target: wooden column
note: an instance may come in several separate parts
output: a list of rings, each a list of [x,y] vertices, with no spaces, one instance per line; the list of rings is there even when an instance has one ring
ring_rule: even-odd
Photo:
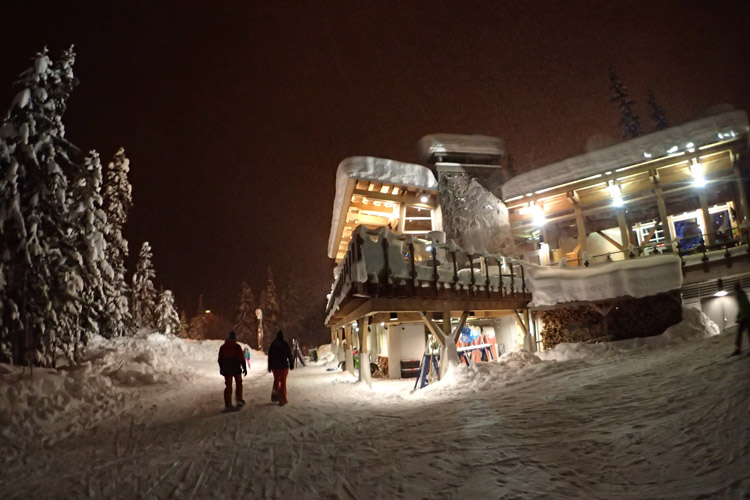
[[[747,197],[742,179],[741,171],[735,155],[732,153],[731,160],[733,165],[734,175],[740,199],[740,210],[737,210],[737,223],[739,224],[744,220],[750,220],[750,216]]]
[[[443,312],[443,316],[442,331],[447,343],[451,338],[451,310],[443,311]],[[454,343],[455,345],[455,340]]]
[[[358,335],[359,341],[359,352],[369,352],[368,343],[368,325],[369,323],[368,318],[359,318],[357,322],[359,329]]]
[[[657,203],[660,217],[660,222],[662,226],[663,231],[666,244],[670,244],[672,240],[671,230],[670,230],[667,212],[665,202],[662,195],[662,188],[658,185],[658,181],[654,181],[655,183],[655,187],[654,191],[657,199]]]
[[[704,240],[706,245],[712,245],[714,241],[715,235],[711,234],[710,216],[708,208],[707,199],[704,191],[700,189],[699,194],[699,201],[701,208],[702,213],[705,226],[706,233],[704,236]]]
[[[586,240],[587,236],[584,219],[581,210],[580,204],[574,203],[576,222],[578,234],[579,252],[587,252],[587,244]]]
[[[625,214],[624,208],[618,208],[617,211],[617,219],[621,237],[621,242],[623,254],[625,259],[630,259],[628,247],[630,243],[630,233]]]
[[[345,339],[346,343],[345,350],[345,356],[346,370],[353,374],[354,374],[354,368],[352,346],[353,348],[352,339],[352,327],[350,323],[345,324]]]

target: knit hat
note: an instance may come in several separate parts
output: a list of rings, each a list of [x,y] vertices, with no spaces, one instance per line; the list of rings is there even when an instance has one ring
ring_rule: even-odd
[[[229,339],[236,340],[237,340],[237,336],[236,332],[232,331],[230,331],[227,338]]]

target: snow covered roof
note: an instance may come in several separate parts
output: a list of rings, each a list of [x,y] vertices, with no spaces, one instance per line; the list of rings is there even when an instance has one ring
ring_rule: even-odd
[[[750,128],[746,111],[736,110],[694,121],[630,140],[610,147],[571,158],[523,173],[514,177],[504,184],[502,188],[504,200],[508,200],[525,194],[582,179],[605,172],[659,158],[683,153],[688,149],[698,148],[704,145],[731,140],[744,134],[747,135]]]
[[[657,255],[628,260],[611,262],[587,267],[561,267],[539,266],[526,264],[526,283],[532,294],[533,299],[532,306],[551,306],[568,302],[597,301],[623,297],[637,298],[651,296],[681,288],[683,279],[681,261],[678,255]]]
[[[328,247],[328,255],[331,259],[336,257],[337,242],[341,234],[347,208],[357,180],[363,180],[371,182],[378,182],[395,186],[408,187],[429,191],[436,191],[438,186],[437,180],[430,169],[422,165],[399,162],[394,160],[364,156],[346,158],[339,164],[336,175],[336,191],[334,201]]]
[[[419,148],[423,158],[431,159],[440,156],[448,154],[461,154],[481,156],[503,156],[505,153],[505,143],[502,139],[490,136],[478,135],[438,134],[430,134],[422,138],[419,142]]]

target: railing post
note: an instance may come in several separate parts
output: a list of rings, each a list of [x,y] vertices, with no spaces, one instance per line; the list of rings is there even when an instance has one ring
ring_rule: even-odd
[[[513,295],[515,294],[515,286],[514,281],[515,281],[513,269],[513,262],[511,261],[509,262],[510,276],[510,294]]]
[[[525,277],[525,270],[522,264],[520,264],[521,271],[522,287],[522,293],[526,294]]]
[[[708,260],[707,253],[706,255],[707,250],[704,238],[702,237],[701,236],[700,243],[700,249],[703,255],[701,259],[702,262],[708,262],[709,258]]]
[[[388,239],[383,235],[381,235],[382,241],[382,245],[384,257],[384,280],[385,290],[388,294],[390,291],[390,271],[389,267],[388,246],[389,246]]]
[[[433,271],[433,287],[435,295],[439,294],[438,293],[438,272],[437,268],[436,249],[436,245],[434,241],[431,246],[431,251]]]
[[[413,294],[416,295],[417,287],[416,275],[415,260],[415,253],[413,240],[409,242],[408,247],[410,259],[410,269],[412,289]]]
[[[470,258],[469,259],[471,278],[471,282],[470,289],[471,287],[472,296],[475,292],[475,278],[473,264],[473,255],[469,254],[466,255]]]
[[[484,265],[485,269],[485,274],[486,278],[485,282],[486,294],[489,299],[490,297],[490,284],[489,269],[488,260],[486,256],[483,256]]]

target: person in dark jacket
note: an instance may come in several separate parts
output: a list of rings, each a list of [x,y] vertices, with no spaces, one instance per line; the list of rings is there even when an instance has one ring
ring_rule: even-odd
[[[247,369],[244,354],[242,348],[237,342],[237,334],[232,330],[228,336],[226,341],[220,348],[218,357],[218,361],[220,369],[220,374],[224,376],[225,380],[224,400],[226,409],[232,409],[232,379],[236,384],[236,394],[235,392],[237,406],[244,405],[242,390],[242,374],[247,375]]]
[[[290,348],[288,344],[284,339],[282,331],[278,331],[276,339],[271,343],[268,354],[268,371],[273,373],[274,379],[272,393],[272,402],[278,401],[280,406],[287,404],[287,398],[286,379],[290,369],[293,369],[293,363],[294,359]]]
[[[750,302],[747,296],[743,290],[739,282],[735,284],[735,293],[738,306],[738,311],[736,320],[738,324],[738,328],[736,336],[736,349],[732,354],[732,356],[740,354],[741,350],[742,338],[743,333],[747,332],[750,341]]]

